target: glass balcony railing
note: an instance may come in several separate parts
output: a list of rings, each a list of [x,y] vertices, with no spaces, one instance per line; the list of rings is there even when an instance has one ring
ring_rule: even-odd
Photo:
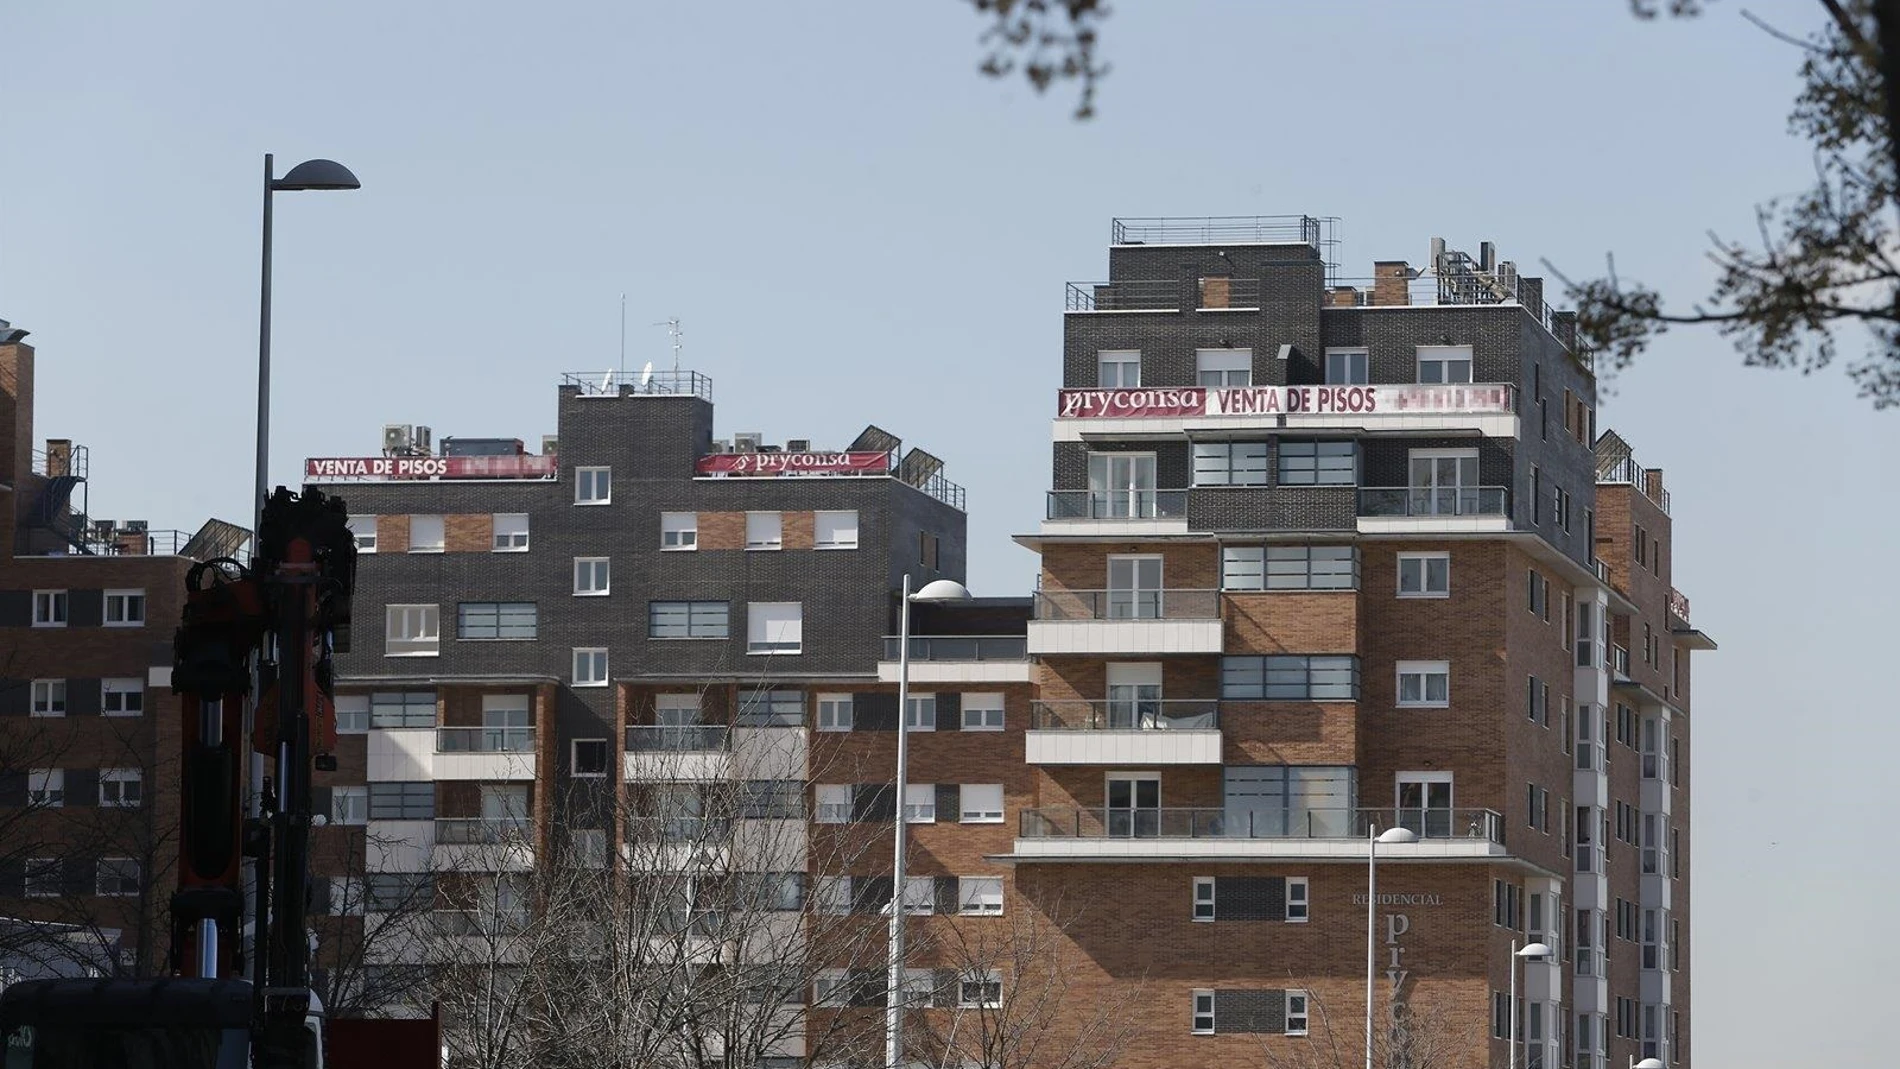
[[[910,660],[917,661],[955,662],[1020,661],[1027,659],[1026,638],[1022,636],[913,636],[910,640]],[[899,660],[899,636],[884,636],[883,660],[890,663]]]
[[[1031,704],[1031,730],[1099,730],[1210,731],[1219,729],[1218,702],[1210,699],[1151,700],[1133,699],[1039,701]]]
[[[1041,620],[1219,620],[1219,590],[1143,589],[1121,590],[1044,590],[1035,595],[1035,618]]]
[[[440,818],[435,821],[436,842],[440,844],[463,845],[492,845],[526,843],[531,838],[532,829],[527,819],[523,818]]]
[[[725,725],[694,725],[633,725],[626,728],[626,749],[629,753],[638,752],[714,752],[727,750],[729,730]]]
[[[1187,490],[1126,489],[1110,491],[1086,490],[1061,490],[1047,492],[1046,519],[1053,520],[1181,519],[1186,517]]]
[[[1021,811],[1019,837],[1029,839],[1165,838],[1172,839],[1365,839],[1372,828],[1407,827],[1424,840],[1471,839],[1501,844],[1505,841],[1502,815],[1486,809],[1308,809],[1047,807]]]
[[[534,753],[535,728],[531,727],[446,727],[437,729],[436,753]]]
[[[1509,516],[1509,490],[1504,487],[1363,487],[1358,490],[1357,514],[1362,517]]]

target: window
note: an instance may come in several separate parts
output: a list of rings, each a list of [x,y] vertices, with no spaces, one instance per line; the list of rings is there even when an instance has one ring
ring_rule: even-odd
[[[35,717],[60,717],[66,715],[67,693],[67,684],[64,679],[57,680],[34,680],[31,686],[31,715]]]
[[[445,548],[445,524],[444,517],[440,515],[410,515],[410,519],[408,551],[412,553],[434,553],[443,552]]]
[[[738,711],[734,722],[739,726],[759,727],[764,726],[799,727],[804,725],[804,692],[796,689],[754,690],[740,693]]]
[[[802,602],[755,602],[748,605],[748,654],[762,654],[799,653],[802,649]]]
[[[603,557],[575,557],[573,561],[573,593],[577,596],[604,596],[610,594],[610,559]]]
[[[903,808],[905,823],[934,823],[936,819],[935,792],[935,784],[906,784],[903,793],[904,803]]]
[[[805,820],[803,782],[798,780],[748,780],[741,783],[739,795],[739,814],[742,819],[771,820]]]
[[[437,717],[436,698],[434,692],[426,690],[375,692],[368,698],[368,727],[378,729],[431,728],[435,726]]]
[[[25,862],[24,881],[24,894],[28,897],[56,897],[62,895],[63,865],[59,858],[30,858]]]
[[[347,526],[353,536],[356,549],[359,554],[374,554],[377,550],[377,517],[373,515],[350,515],[347,519]]]
[[[386,913],[415,908],[427,908],[433,904],[435,892],[433,873],[370,873],[363,878],[362,911],[372,913]]]
[[[1369,383],[1369,353],[1363,349],[1326,349],[1325,354],[1325,383],[1331,385],[1361,385]]]
[[[853,726],[853,700],[850,694],[826,694],[822,693],[817,696],[817,728],[821,731],[851,731]]]
[[[1284,485],[1355,485],[1357,481],[1357,450],[1355,442],[1301,441],[1283,439],[1279,445],[1279,482]]]
[[[851,787],[847,785],[831,785],[821,784],[814,787],[815,822],[825,824],[838,824],[850,821],[852,814]]]
[[[697,549],[697,512],[662,512],[661,517],[661,549],[665,551],[690,551]]]
[[[1287,990],[1285,997],[1286,1012],[1285,1017],[1285,1034],[1292,1036],[1304,1036],[1308,1034],[1309,1013],[1307,992],[1300,990]]]
[[[1417,351],[1418,383],[1468,383],[1472,381],[1472,350],[1470,346],[1418,346]]]
[[[1285,886],[1285,921],[1292,923],[1304,923],[1310,918],[1310,894],[1308,877],[1288,877]]]
[[[1162,615],[1162,587],[1163,559],[1160,555],[1148,556],[1111,556],[1107,558],[1107,614],[1109,619],[1159,619]]]
[[[1003,911],[1003,878],[999,876],[967,876],[958,878],[958,893],[959,913],[966,915],[1001,915]]]
[[[436,656],[439,652],[439,605],[389,605],[386,611],[386,656]]]
[[[1549,616],[1549,582],[1533,568],[1527,571],[1528,577],[1528,606],[1531,613],[1548,620]]]
[[[1248,485],[1265,486],[1268,482],[1268,445],[1264,442],[1198,442],[1193,445],[1193,486]]]
[[[859,530],[858,514],[856,510],[820,511],[814,513],[814,548],[819,549],[847,549],[858,548]]]
[[[435,815],[435,784],[430,781],[376,782],[367,785],[370,820],[433,820]]]
[[[1548,794],[1546,789],[1531,783],[1527,788],[1527,823],[1531,828],[1548,834],[1549,829],[1548,806]]]
[[[824,969],[817,974],[814,983],[813,1001],[818,1005],[832,1007],[842,1007],[850,1001],[856,986],[850,973],[841,969]]]
[[[657,601],[649,603],[649,637],[655,639],[725,639],[729,637],[729,605],[722,601]]]
[[[939,561],[939,549],[940,545],[938,536],[930,532],[919,532],[919,555],[918,560],[919,566],[933,571],[938,569]]]
[[[144,589],[132,590],[106,590],[104,597],[104,627],[143,627],[146,621],[146,595]]]
[[[935,694],[909,694],[905,711],[906,728],[911,731],[931,732],[936,730],[936,698]]]
[[[603,687],[608,685],[608,650],[601,648],[575,648],[573,652],[572,686],[599,686]]]
[[[961,786],[960,823],[1001,823],[1004,818],[1004,794],[1002,784],[965,784]]]
[[[916,916],[923,915],[932,915],[935,911],[935,881],[933,877],[925,876],[908,876],[905,881],[903,895],[903,908],[906,915]]]
[[[1216,918],[1216,880],[1212,877],[1194,877],[1192,883],[1192,903],[1191,920],[1198,922],[1213,922]]]
[[[1397,667],[1398,678],[1397,705],[1404,707],[1443,707],[1449,705],[1449,662],[1400,661]]]
[[[1140,351],[1103,351],[1098,353],[1097,376],[1097,385],[1102,388],[1139,388],[1141,376]]]
[[[999,692],[970,692],[962,695],[962,729],[967,732],[1003,731],[1005,718],[1004,695]]]
[[[817,914],[825,916],[844,916],[850,914],[852,900],[850,876],[822,876],[816,878],[813,884],[812,905]]]
[[[575,503],[579,505],[595,505],[606,504],[611,501],[611,479],[609,467],[580,467],[575,470],[576,480]]]
[[[111,808],[139,808],[142,804],[142,769],[114,769],[108,768],[98,771],[99,806]]]
[[[1541,524],[1543,493],[1541,478],[1541,473],[1537,466],[1530,465],[1530,476],[1531,520],[1533,525]]]
[[[1246,387],[1251,385],[1252,353],[1251,349],[1225,349],[1211,350],[1203,349],[1196,352],[1197,385],[1206,388]]]
[[[117,858],[106,858],[98,861],[96,870],[95,889],[97,895],[111,897],[130,897],[139,895],[142,883],[140,863],[135,859]]]
[[[1288,546],[1246,547],[1224,547],[1222,559],[1222,585],[1225,590],[1352,590],[1357,584],[1357,556],[1353,546]]]
[[[369,817],[369,790],[367,786],[339,786],[332,788],[330,820],[337,825],[364,825]]]
[[[538,609],[536,603],[463,602],[458,605],[458,640],[532,640],[538,637]]]
[[[35,590],[34,595],[34,605],[32,627],[66,627],[68,619],[68,592],[64,590]]]
[[[26,781],[29,805],[49,808],[59,808],[64,806],[64,770],[56,768],[50,769],[30,769]]]
[[[609,740],[602,738],[574,739],[571,744],[571,762],[572,774],[576,777],[602,777],[607,774],[609,762]]]
[[[1527,718],[1530,722],[1548,726],[1548,711],[1549,685],[1530,675],[1527,679]]]
[[[1229,656],[1222,659],[1222,698],[1229,700],[1357,701],[1358,658],[1348,656]]]
[[[783,513],[778,512],[747,512],[746,517],[746,550],[776,550],[782,548]]]
[[[1215,1033],[1214,991],[1208,990],[1194,990],[1192,994],[1192,1021],[1191,1030],[1194,1035],[1210,1035]]]
[[[135,677],[109,678],[101,680],[102,694],[102,714],[108,716],[142,716],[145,680]]]
[[[999,1008],[1002,1004],[1002,985],[999,972],[994,971],[966,974],[959,980],[959,1008]]]
[[[494,514],[493,519],[493,552],[526,552],[530,545],[530,526],[528,514]]]
[[[1449,552],[1432,553],[1400,554],[1398,558],[1398,597],[1441,598],[1449,596]]]

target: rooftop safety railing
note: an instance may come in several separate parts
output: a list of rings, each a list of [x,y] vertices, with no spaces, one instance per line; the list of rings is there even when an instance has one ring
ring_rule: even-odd
[[[1065,311],[1086,311],[1130,312],[1135,311],[1172,312],[1181,310],[1184,294],[1182,283],[1176,280],[1125,280],[1115,282],[1097,281],[1067,282],[1065,290]]]
[[[435,840],[438,844],[461,845],[496,845],[524,843],[531,839],[532,829],[526,817],[518,818],[438,818],[435,822]]]
[[[910,641],[910,659],[914,661],[937,662],[997,662],[1020,661],[1027,659],[1026,636],[911,636]],[[896,662],[899,658],[900,636],[884,636],[883,661]]]
[[[1211,699],[1125,699],[1085,700],[1032,701],[1030,727],[1034,730],[1196,731],[1219,730],[1219,702]]]
[[[1062,490],[1047,492],[1046,519],[1057,520],[1179,519],[1186,517],[1187,489],[1125,489],[1109,491],[1079,490]]]
[[[1690,621],[1690,606],[1689,599],[1673,586],[1668,593],[1668,611],[1686,624]]]
[[[1021,811],[1018,836],[1025,839],[1096,839],[1131,838],[1190,839],[1366,839],[1373,828],[1407,827],[1423,840],[1467,839],[1504,844],[1504,824],[1501,814],[1487,809],[1410,808],[1393,809],[1044,807]]]
[[[1509,489],[1504,487],[1362,487],[1357,492],[1357,515],[1367,517],[1509,516]]]
[[[626,751],[630,752],[715,752],[727,749],[729,730],[726,725],[630,725],[625,730]]]
[[[1302,243],[1318,247],[1321,243],[1322,220],[1307,215],[1268,215],[1262,216],[1188,217],[1126,217],[1112,219],[1112,242],[1118,245],[1139,244]]]
[[[437,728],[436,753],[499,753],[518,754],[534,752],[535,729],[530,726],[490,727],[467,726]]]
[[[1649,476],[1652,470],[1640,465],[1631,457],[1624,457],[1599,465],[1597,473],[1598,484],[1631,485],[1651,500],[1667,515],[1670,511],[1670,492],[1665,488],[1661,488],[1659,493],[1651,495]]]
[[[1035,593],[1035,619],[1042,620],[1210,620],[1219,618],[1219,591],[1203,589],[1121,589],[1117,590],[1043,590]]]
[[[562,385],[576,387],[582,396],[691,396],[710,401],[712,385],[710,377],[692,370],[645,370],[633,372],[611,370],[602,372],[567,372],[562,374]]]
[[[1202,311],[1233,310],[1258,310],[1262,299],[1262,280],[1256,277],[1205,276],[1200,278],[1197,285],[1197,309]]]

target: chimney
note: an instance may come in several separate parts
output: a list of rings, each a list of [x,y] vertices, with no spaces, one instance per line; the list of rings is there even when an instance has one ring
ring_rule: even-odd
[[[1356,307],[1360,302],[1360,292],[1356,287],[1348,286],[1335,286],[1327,293],[1327,307]]]
[[[1663,471],[1659,468],[1650,468],[1643,471],[1644,479],[1644,493],[1653,501],[1661,502],[1664,491],[1663,478]]]
[[[1400,306],[1409,305],[1409,283],[1412,276],[1409,266],[1405,261],[1376,261],[1374,265],[1374,280],[1372,297],[1369,303],[1378,306]]]
[[[12,338],[0,342],[0,478],[15,488],[22,486],[30,474],[34,436],[33,413],[34,375],[34,348],[17,337],[18,333],[0,322],[0,339]]]

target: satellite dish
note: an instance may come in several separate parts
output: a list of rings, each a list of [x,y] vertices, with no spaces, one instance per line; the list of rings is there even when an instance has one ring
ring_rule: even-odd
[[[614,371],[610,369],[604,373],[599,392],[604,394],[609,392],[612,388],[615,375]]]
[[[641,388],[645,389],[651,381],[653,376],[653,364],[649,360],[645,365],[641,374],[640,383]]]

